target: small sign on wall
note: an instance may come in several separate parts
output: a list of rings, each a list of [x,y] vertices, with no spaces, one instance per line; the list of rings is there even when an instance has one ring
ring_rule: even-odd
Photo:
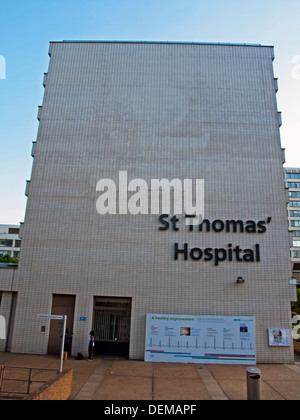
[[[269,346],[290,346],[290,333],[289,329],[288,329],[269,328]]]

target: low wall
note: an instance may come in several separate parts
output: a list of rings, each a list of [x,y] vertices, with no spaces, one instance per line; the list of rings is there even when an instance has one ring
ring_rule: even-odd
[[[71,395],[72,384],[73,370],[64,371],[55,378],[51,380],[41,387],[36,393],[27,396],[23,398],[26,400],[68,400]]]

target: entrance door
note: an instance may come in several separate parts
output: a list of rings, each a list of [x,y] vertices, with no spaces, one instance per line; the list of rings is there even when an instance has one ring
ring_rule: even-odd
[[[69,328],[71,333],[73,332],[74,311],[75,307],[75,295],[69,295],[53,294],[52,309],[51,315],[67,315],[67,323],[66,327]],[[51,320],[48,345],[48,354],[59,355],[61,350],[62,337],[63,329],[63,321],[55,320]]]
[[[95,333],[95,344],[94,355],[107,355],[124,356],[128,357],[129,353],[130,320],[131,312],[131,298],[115,298],[95,297],[94,302],[94,312],[93,329]]]

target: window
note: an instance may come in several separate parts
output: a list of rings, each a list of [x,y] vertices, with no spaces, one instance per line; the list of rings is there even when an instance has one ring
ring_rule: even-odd
[[[300,211],[290,211],[290,217],[300,217]]]
[[[300,201],[290,201],[289,204],[290,207],[300,207]]]
[[[20,228],[9,228],[8,231],[9,234],[19,234],[20,230]]]
[[[289,197],[295,197],[293,198],[297,197],[296,198],[300,197],[300,192],[290,191],[289,192]]]
[[[11,257],[11,251],[4,250],[0,250],[0,255],[4,256],[5,255],[10,255]]]
[[[289,182],[287,183],[289,188],[300,188],[300,183],[296,182]]]
[[[294,251],[293,249],[292,254],[292,256],[295,258],[300,258],[300,251]]]
[[[295,220],[291,221],[291,226],[294,227],[300,227],[300,220]]]
[[[12,247],[13,245],[13,240],[1,239],[0,240],[0,246],[7,247]]]
[[[20,248],[21,246],[21,240],[15,240],[15,246],[16,248]]]
[[[287,173],[286,176],[287,179],[300,179],[300,173]]]
[[[300,247],[300,240],[293,240],[293,247]]]
[[[292,232],[292,236],[296,237],[300,237],[300,230],[296,230]]]

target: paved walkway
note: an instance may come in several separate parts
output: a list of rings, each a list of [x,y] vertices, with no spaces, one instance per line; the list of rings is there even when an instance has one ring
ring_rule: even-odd
[[[246,366],[234,365],[214,365],[194,364],[154,363],[105,357],[97,357],[91,362],[84,360],[80,361],[70,358],[64,362],[63,369],[73,369],[73,382],[71,400],[101,400],[106,401],[125,400],[166,401],[187,400],[247,400],[246,375]],[[287,365],[271,365],[265,364],[256,366],[261,370],[261,392],[263,400],[300,400],[300,364],[297,360],[295,364]],[[4,353],[0,353],[0,364],[19,367],[31,367],[49,369],[59,369],[59,358],[54,356],[44,356]]]

